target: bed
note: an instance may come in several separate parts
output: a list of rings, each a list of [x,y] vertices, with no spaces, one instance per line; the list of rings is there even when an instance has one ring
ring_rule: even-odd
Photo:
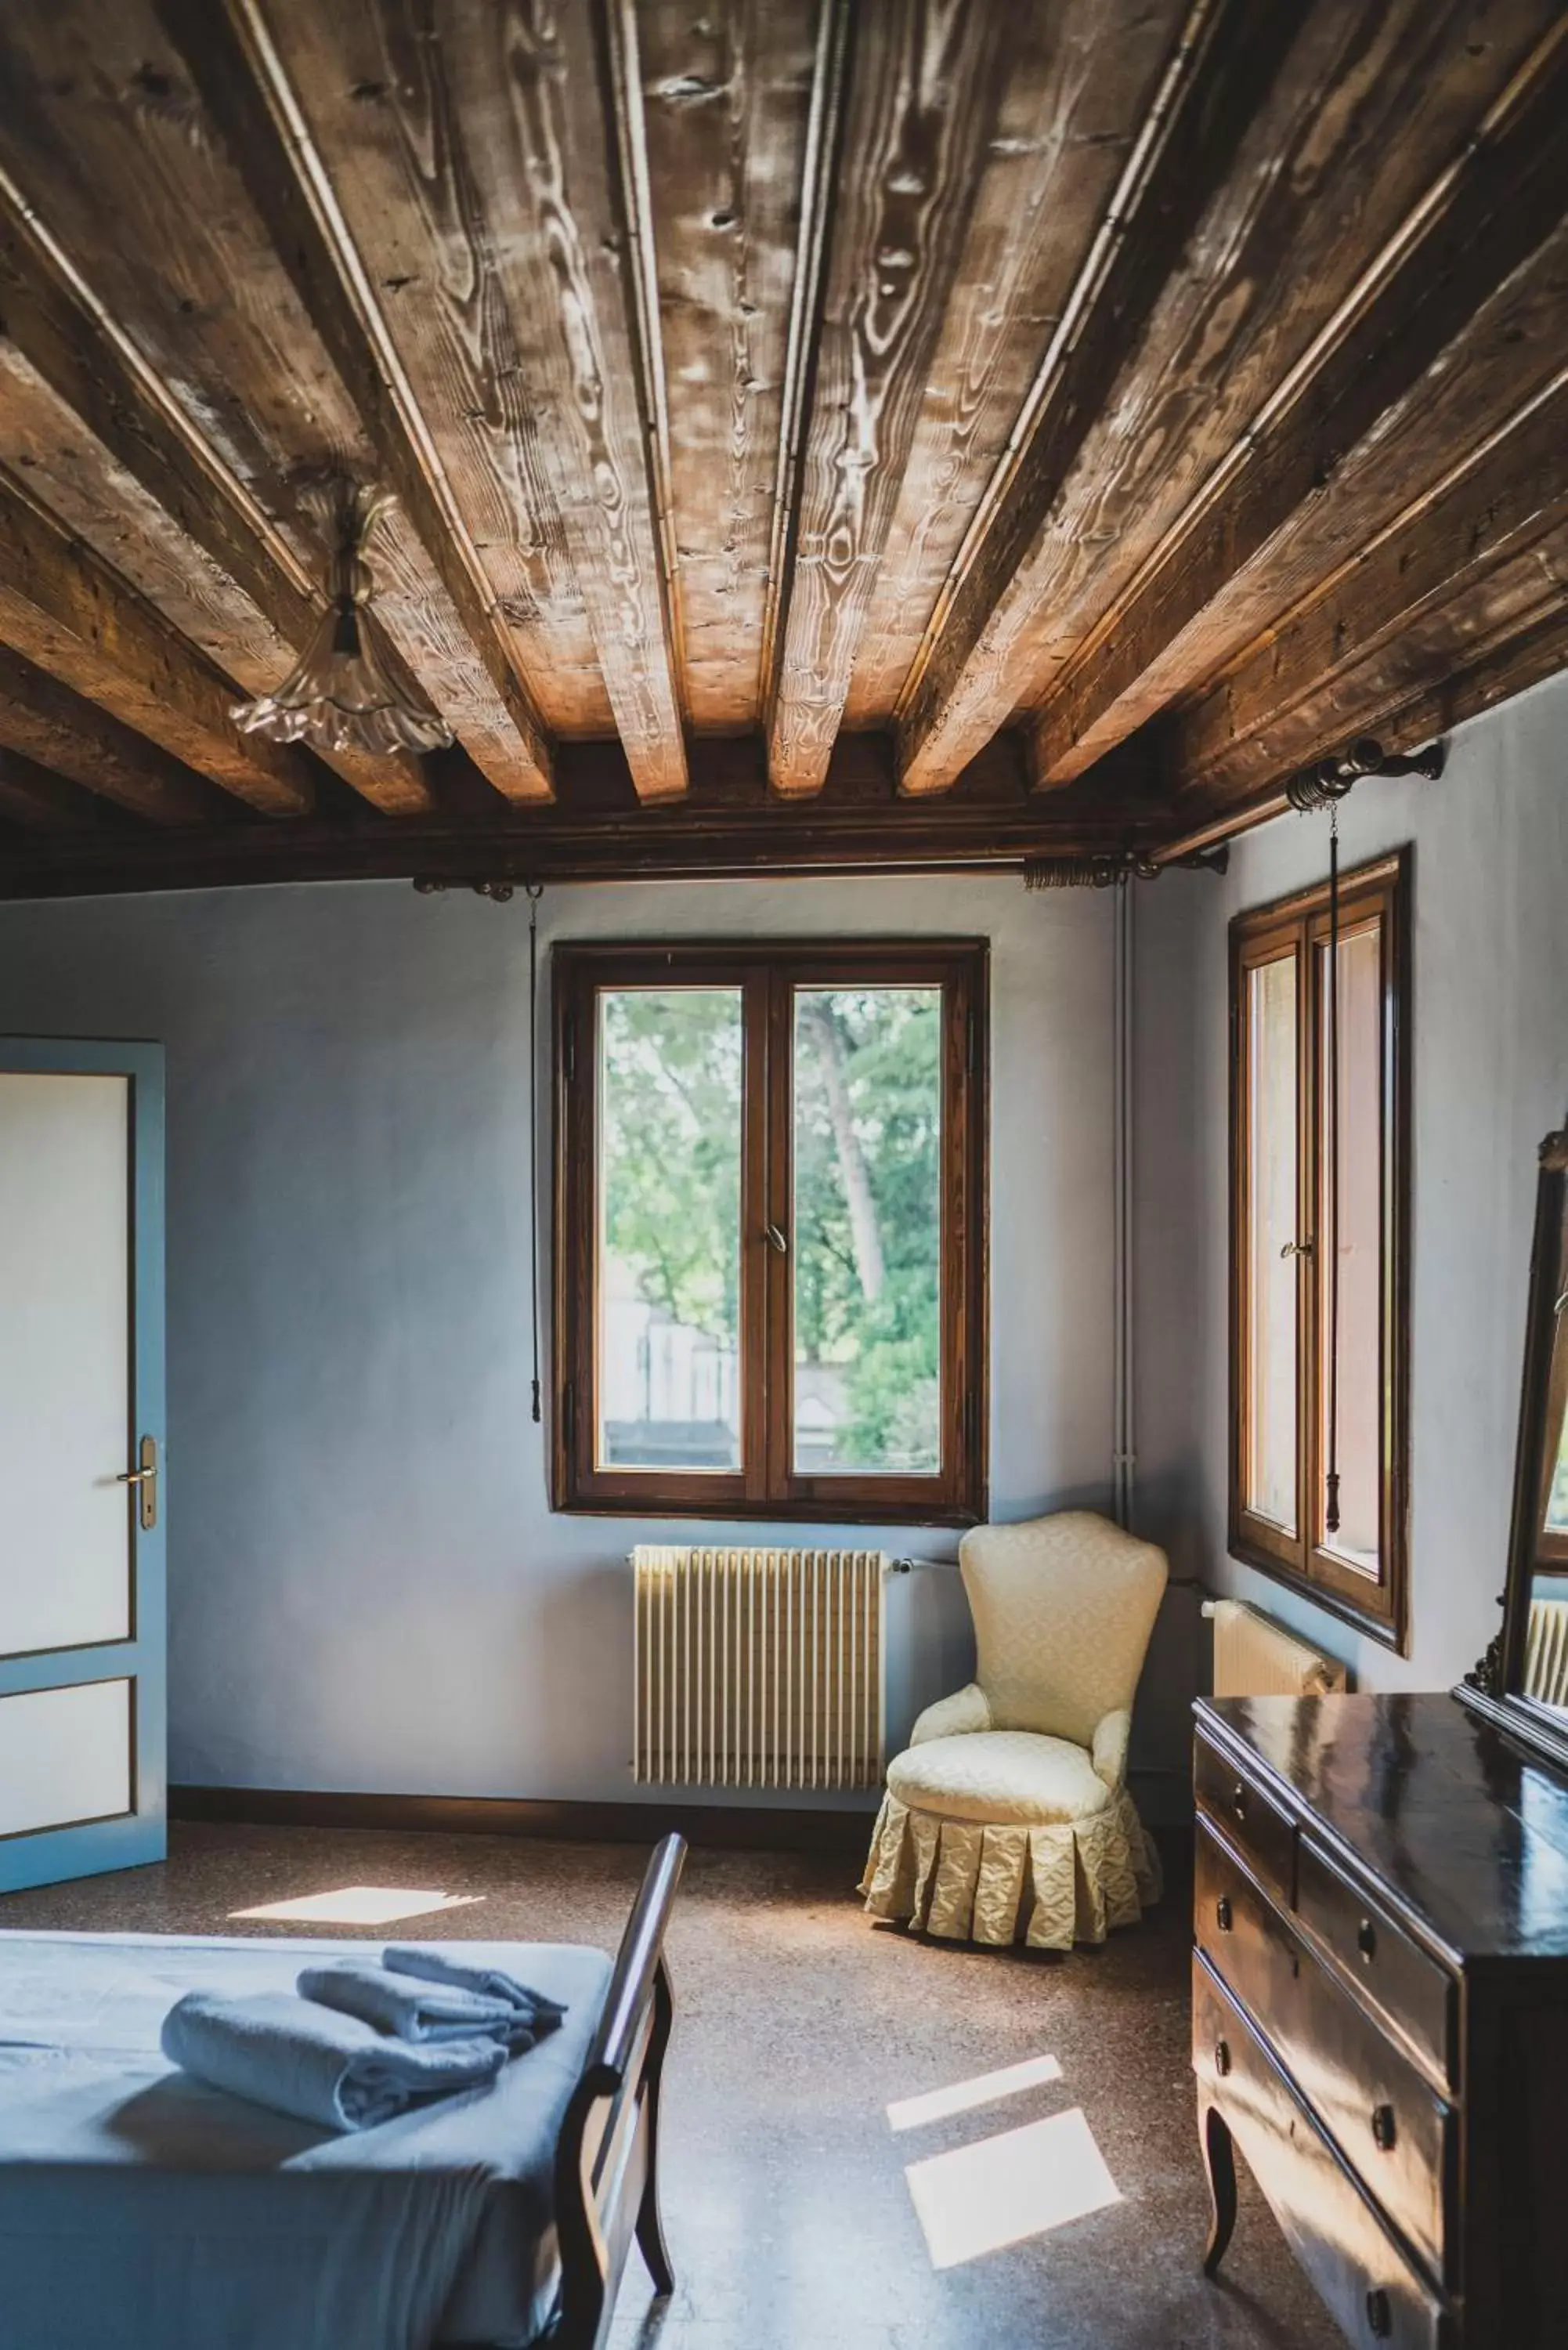
[[[600,2350],[634,2237],[660,2293],[674,2283],[658,2212],[657,2157],[659,2082],[672,2011],[662,1943],[685,1850],[672,1835],[652,1856],[614,1962],[599,1950],[556,1944],[462,1943],[463,1958],[504,1968],[568,2005],[559,2030],[507,2067],[493,2088],[442,2101],[354,2136],[332,2135],[210,2089],[168,2064],[158,2041],[167,2010],[190,1989],[237,1994],[292,1988],[300,1968],[326,1955],[365,1957],[365,1943],[0,1933],[0,2350],[521,2350],[547,2337],[554,2350]]]

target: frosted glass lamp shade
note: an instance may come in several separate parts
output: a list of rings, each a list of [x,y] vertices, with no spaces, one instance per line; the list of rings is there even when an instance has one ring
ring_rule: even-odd
[[[453,731],[431,706],[418,704],[386,675],[358,606],[345,596],[324,614],[296,668],[273,692],[236,707],[232,713],[240,729],[280,742],[301,741],[320,750],[388,755],[405,751],[422,752],[451,745]]]

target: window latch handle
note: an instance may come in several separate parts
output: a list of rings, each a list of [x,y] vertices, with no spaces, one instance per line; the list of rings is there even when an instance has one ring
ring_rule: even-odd
[[[1280,1255],[1282,1260],[1288,1260],[1293,1257],[1311,1257],[1314,1253],[1314,1242],[1310,1237],[1304,1240],[1289,1242],[1281,1246]]]
[[[787,1256],[789,1252],[787,1239],[777,1223],[770,1222],[764,1225],[764,1237],[771,1247],[781,1256]]]

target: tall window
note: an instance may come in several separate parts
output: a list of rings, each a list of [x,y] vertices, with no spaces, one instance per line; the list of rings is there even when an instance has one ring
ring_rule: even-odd
[[[1239,1557],[1309,1594],[1380,1638],[1403,1647],[1406,1621],[1408,868],[1402,857],[1347,874],[1340,884],[1335,1046],[1329,890],[1325,886],[1238,919],[1231,927],[1232,1149],[1231,1546]]]
[[[969,941],[911,946],[721,944],[650,949],[557,948],[553,967],[557,1060],[556,1407],[554,1457],[557,1507],[688,1515],[972,1523],[985,1509],[984,1296],[986,947]]]

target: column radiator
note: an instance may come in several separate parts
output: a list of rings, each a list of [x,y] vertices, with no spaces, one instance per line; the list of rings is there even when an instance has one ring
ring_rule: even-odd
[[[1523,1686],[1525,1693],[1542,1704],[1568,1707],[1568,1601],[1535,1600],[1530,1606],[1527,1633],[1527,1648]]]
[[[1213,1624],[1212,1693],[1220,1697],[1269,1694],[1314,1695],[1345,1690],[1347,1678],[1345,1665],[1312,1648],[1271,1619],[1241,1603],[1225,1598],[1204,1601],[1201,1613]]]
[[[876,1551],[696,1547],[648,1544],[630,1554],[635,1581],[635,1778],[640,1782],[742,1787],[857,1788],[881,1784],[885,1757],[883,1677],[885,1555]]]

